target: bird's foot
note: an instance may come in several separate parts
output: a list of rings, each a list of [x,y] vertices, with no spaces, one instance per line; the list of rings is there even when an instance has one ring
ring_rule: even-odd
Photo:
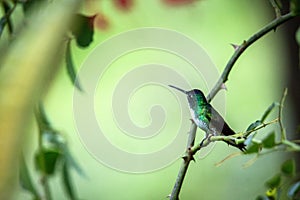
[[[215,135],[211,133],[210,134],[206,134],[206,136],[200,143],[200,147],[202,147],[206,146],[211,142],[210,138]],[[209,142],[205,145],[204,146],[204,141],[208,140],[207,141]]]

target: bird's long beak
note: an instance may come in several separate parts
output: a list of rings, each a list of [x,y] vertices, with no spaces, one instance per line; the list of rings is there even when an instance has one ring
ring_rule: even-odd
[[[187,94],[187,91],[184,90],[175,86],[171,85],[168,86],[171,87],[180,91],[185,94]]]

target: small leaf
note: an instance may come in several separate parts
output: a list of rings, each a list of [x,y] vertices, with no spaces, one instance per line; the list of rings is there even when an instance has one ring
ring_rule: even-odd
[[[249,131],[253,130],[257,127],[261,125],[263,123],[259,120],[256,121],[249,125],[249,126],[246,131],[248,132]]]
[[[257,153],[261,150],[261,145],[262,144],[258,143],[252,141],[252,145],[251,143],[249,147],[248,146],[246,152],[244,153],[248,154]]]
[[[31,177],[28,168],[24,159],[23,155],[22,154],[20,161],[20,171],[19,175],[20,179],[20,183],[23,189],[27,190],[28,191],[33,195],[35,199],[42,199],[39,196],[39,195],[36,188],[35,188],[31,179]]]
[[[296,199],[297,194],[299,194],[300,188],[300,181],[299,181],[295,183],[289,188],[288,193],[288,197],[292,199]]]
[[[288,160],[287,160],[283,163],[281,167],[281,171],[284,175],[289,176],[293,176],[295,173],[295,161],[294,159],[290,159]]]
[[[275,132],[270,133],[265,139],[264,137],[264,140],[262,142],[264,148],[271,148],[275,146],[276,145],[275,140]]]
[[[277,195],[277,193],[278,191],[276,187],[274,188],[269,188],[266,192],[266,196],[270,199],[274,199],[275,200],[275,199]]]
[[[74,23],[72,27],[71,25],[71,31],[73,34],[79,47],[88,47],[91,43],[93,40],[94,31],[94,27],[93,23],[96,16],[97,15],[91,16],[86,16],[79,14],[78,14],[74,16]]]
[[[47,149],[47,150],[45,149],[35,154],[35,163],[37,170],[48,175],[52,175],[54,174],[56,169],[57,163],[60,157],[61,156],[59,152],[53,150]]]
[[[72,183],[70,176],[69,171],[70,170],[66,162],[64,162],[62,172],[62,176],[64,187],[65,190],[70,199],[73,200],[77,199],[73,188]]]
[[[273,102],[267,109],[264,113],[260,121],[263,122],[264,122],[268,115],[269,115],[276,105],[280,105],[277,103]]]
[[[81,86],[80,83],[79,78],[77,76],[75,68],[72,57],[71,50],[71,45],[69,40],[67,43],[65,59],[66,63],[67,70],[69,77],[71,80],[74,86],[81,91],[83,91]]]
[[[277,174],[274,176],[265,183],[268,188],[277,188],[279,185],[281,181],[281,174]]]

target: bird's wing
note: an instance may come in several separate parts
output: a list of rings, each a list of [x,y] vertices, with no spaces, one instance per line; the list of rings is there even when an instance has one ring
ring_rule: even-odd
[[[220,114],[209,104],[208,108],[210,109],[210,112],[208,112],[209,114],[207,115],[209,118],[210,123],[209,126],[214,129],[220,134],[226,135],[232,135],[236,133],[228,126],[228,125],[224,120]]]
[[[220,114],[210,105],[209,104],[208,109],[210,109],[210,112],[206,115],[209,120],[210,120],[209,127],[214,129],[218,132],[216,133],[222,134],[226,136],[235,134],[235,133],[228,125],[224,120]],[[230,141],[223,141],[225,142],[229,145],[239,148],[242,152],[246,151],[246,148],[244,143],[237,144],[233,141],[229,140]]]

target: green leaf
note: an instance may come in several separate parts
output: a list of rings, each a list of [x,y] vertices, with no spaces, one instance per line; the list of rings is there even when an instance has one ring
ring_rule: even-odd
[[[280,185],[281,179],[281,174],[277,174],[271,178],[270,179],[265,182],[267,183],[265,183],[268,188],[276,188]]]
[[[295,161],[294,159],[291,159],[287,160],[283,163],[281,167],[281,171],[284,175],[289,176],[293,176],[295,173],[295,169],[296,169],[295,165]]]
[[[41,3],[44,3],[48,1],[46,0],[25,0],[27,1],[23,1],[22,5],[23,11],[25,15],[26,16],[34,11],[39,7]]]
[[[263,139],[262,143],[264,148],[271,148],[275,146],[276,145],[275,140],[275,132],[271,132],[273,133],[270,133],[267,137]]]
[[[74,86],[81,91],[83,91],[78,77],[77,76],[75,68],[72,57],[71,50],[71,44],[69,40],[67,43],[66,49],[66,53],[65,58],[67,70],[69,77],[71,80]]]
[[[248,146],[250,147],[247,147],[247,149],[245,153],[247,154],[258,153],[261,149],[261,144],[256,142],[255,142],[251,141],[253,142]]]
[[[70,170],[68,166],[67,162],[64,162],[62,172],[62,177],[65,191],[71,200],[73,200],[77,199],[75,194],[74,190],[70,176],[69,171]]]
[[[41,131],[42,132],[46,130],[52,129],[51,126],[51,125],[45,112],[43,104],[40,102],[38,105],[38,106],[35,113],[36,119],[38,123],[38,125]]]
[[[28,191],[32,194],[35,199],[42,199],[39,196],[39,195],[36,188],[35,188],[31,179],[31,177],[27,166],[24,158],[22,154],[20,161],[20,171],[19,175],[20,183],[23,189],[27,190]]]
[[[300,13],[300,0],[290,0],[290,9],[293,13],[295,15],[299,15]]]
[[[79,175],[85,176],[85,174],[81,167],[80,166],[73,157],[68,148],[65,144],[64,146],[64,153],[65,161],[68,165],[69,166],[74,168]]]
[[[263,122],[264,122],[268,115],[269,115],[276,105],[280,105],[277,103],[273,102],[267,109],[264,113],[260,121]]]
[[[73,34],[79,47],[88,47],[91,43],[93,40],[94,31],[94,27],[93,23],[95,18],[95,14],[94,16],[86,16],[79,14],[78,14],[74,16],[75,18],[75,23],[71,27],[71,31]]]
[[[288,197],[294,200],[294,199],[296,200],[296,197],[298,193],[299,195],[300,187],[300,181],[299,181],[295,183],[289,188],[288,193]]]
[[[61,156],[62,155],[58,152],[53,150],[48,149],[44,149],[44,150],[38,152],[35,156],[35,163],[37,170],[48,175],[52,175],[55,173],[57,164]]]
[[[263,123],[259,120],[256,121],[249,125],[249,126],[246,131],[247,131],[247,132],[252,130],[261,125]]]

